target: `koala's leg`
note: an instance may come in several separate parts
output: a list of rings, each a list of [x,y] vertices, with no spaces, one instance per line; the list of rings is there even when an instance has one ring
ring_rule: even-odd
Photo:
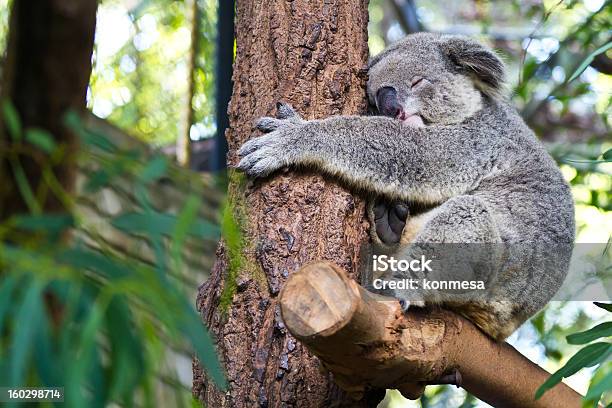
[[[430,259],[436,260],[432,272],[403,274],[394,274],[393,278],[397,279],[414,278],[422,283],[424,279],[435,280],[484,281],[486,290],[466,293],[445,292],[438,290],[427,290],[421,286],[420,290],[394,290],[392,295],[400,300],[404,308],[426,304],[435,304],[447,307],[465,316],[493,338],[500,339],[510,334],[522,321],[518,315],[520,308],[512,301],[489,296],[493,293],[500,293],[497,279],[503,264],[503,246],[495,220],[488,206],[478,196],[457,196],[425,214],[419,222],[422,226],[414,235],[414,240],[407,245],[402,246],[396,255],[396,259],[417,259],[424,254]]]

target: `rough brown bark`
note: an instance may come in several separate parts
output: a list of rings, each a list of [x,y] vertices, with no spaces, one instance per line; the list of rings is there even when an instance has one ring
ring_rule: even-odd
[[[359,406],[338,389],[305,348],[288,334],[281,320],[277,297],[286,277],[311,260],[328,259],[354,273],[358,262],[359,245],[366,237],[367,226],[364,220],[364,203],[332,182],[315,175],[284,173],[261,183],[250,184],[244,189],[234,181],[230,187],[233,215],[244,213],[244,260],[235,277],[228,277],[228,249],[220,245],[216,266],[209,281],[199,289],[198,306],[205,322],[217,337],[220,356],[227,370],[229,392],[219,393],[203,374],[197,362],[194,367],[194,395],[210,407],[306,407]],[[253,121],[258,117],[275,113],[275,103],[280,100],[290,102],[305,118],[320,118],[335,114],[357,114],[365,110],[363,69],[367,60],[367,1],[340,0],[316,2],[303,0],[285,1],[245,1],[237,1],[237,57],[234,69],[234,89],[230,109],[230,128],[227,133],[230,164],[237,164],[236,149],[254,133]],[[226,315],[219,305],[233,278],[237,288]]]
[[[23,128],[37,127],[47,130],[55,139],[58,145],[64,145],[66,149],[65,159],[53,168],[58,180],[70,191],[73,184],[76,166],[72,160],[77,144],[75,138],[63,123],[64,114],[70,109],[81,111],[85,110],[86,92],[92,67],[91,60],[93,48],[96,18],[97,0],[45,0],[34,2],[27,0],[14,0],[11,18],[7,54],[3,72],[1,100],[10,99],[20,114]],[[13,181],[10,167],[6,161],[7,154],[13,154],[11,138],[6,132],[0,115],[0,181],[0,220],[27,209]],[[21,155],[19,158],[34,191],[41,181],[41,165],[28,156]],[[60,209],[61,205],[51,194],[41,201],[41,207],[51,211]]]
[[[550,375],[507,344],[493,341],[468,321],[456,314],[441,309],[419,310],[403,313],[397,301],[369,293],[348,277],[342,269],[328,262],[320,262],[306,266],[289,277],[279,298],[283,320],[289,331],[319,357],[325,366],[334,373],[336,382],[353,395],[360,398],[368,386],[397,389],[409,398],[418,398],[423,391],[426,383],[436,380],[443,374],[457,370],[461,375],[454,375],[468,392],[496,407],[552,408],[561,407],[580,407],[582,397],[562,382],[547,392],[538,401],[534,400],[536,390]],[[475,357],[474,351],[487,358]]]

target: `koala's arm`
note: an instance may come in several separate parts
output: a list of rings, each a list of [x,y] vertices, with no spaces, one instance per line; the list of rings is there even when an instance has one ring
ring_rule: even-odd
[[[432,126],[421,128],[408,127],[397,120],[385,117],[349,116],[337,116],[321,120],[294,122],[290,124],[285,120],[265,118],[259,122],[258,127],[271,133],[247,142],[238,152],[243,158],[238,167],[254,177],[264,176],[285,165],[293,165],[311,167],[340,178],[361,190],[394,199],[436,203],[472,190],[491,168],[491,152],[482,139],[482,135],[464,129],[460,126]]]

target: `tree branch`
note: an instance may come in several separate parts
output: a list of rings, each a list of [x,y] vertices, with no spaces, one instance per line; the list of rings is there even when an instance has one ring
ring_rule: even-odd
[[[506,343],[498,343],[488,337],[467,320],[451,312],[440,309],[416,309],[407,314],[403,313],[397,301],[370,293],[349,278],[343,270],[327,261],[306,266],[289,277],[280,296],[281,312],[286,326],[292,334],[312,351],[334,375],[335,381],[356,399],[361,398],[366,390],[373,388],[391,388],[400,390],[404,396],[414,399],[419,397],[427,384],[456,369],[461,375],[463,388],[477,397],[497,407],[551,408],[556,407],[581,407],[581,396],[564,384],[559,384],[538,400],[534,401],[535,390],[549,377],[548,373],[527,359]]]

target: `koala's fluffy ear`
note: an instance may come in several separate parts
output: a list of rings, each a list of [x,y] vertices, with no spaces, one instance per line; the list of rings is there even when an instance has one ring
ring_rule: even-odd
[[[500,58],[491,50],[476,41],[463,37],[442,37],[441,42],[443,50],[453,63],[464,69],[475,78],[477,87],[485,94],[491,97],[498,97],[502,92],[504,84],[505,70],[504,65]]]

